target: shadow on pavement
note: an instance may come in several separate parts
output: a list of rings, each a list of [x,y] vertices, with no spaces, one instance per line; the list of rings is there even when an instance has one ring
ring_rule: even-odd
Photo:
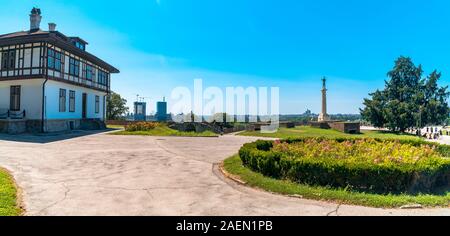
[[[38,134],[28,134],[30,133],[13,135],[9,134],[0,134],[0,141],[6,141],[19,142],[32,143],[43,144],[61,141],[80,137],[113,131],[116,129],[107,129],[105,130],[100,130],[90,131],[78,130],[67,132],[52,133]]]

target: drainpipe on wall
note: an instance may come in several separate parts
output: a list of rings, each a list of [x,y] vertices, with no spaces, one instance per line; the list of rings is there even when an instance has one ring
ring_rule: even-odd
[[[104,110],[103,115],[105,124],[106,124],[107,118],[107,97],[110,96],[111,92],[110,88],[107,88],[107,92],[105,98],[104,96],[104,100],[103,105],[104,107],[103,112]]]
[[[48,78],[47,76],[42,86],[42,109],[41,116],[42,114],[41,119],[41,132],[43,133],[45,132],[44,128],[45,112],[45,86],[48,80]]]
[[[107,101],[106,97],[108,96],[108,92],[104,97],[103,95],[103,120],[106,124],[106,99]]]

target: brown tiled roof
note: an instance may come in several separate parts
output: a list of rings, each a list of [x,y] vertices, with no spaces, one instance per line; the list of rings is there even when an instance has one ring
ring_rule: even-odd
[[[38,35],[48,34],[50,32],[46,31],[39,30],[35,31],[22,31],[6,34],[0,35],[0,39],[12,38],[17,37],[23,36]]]

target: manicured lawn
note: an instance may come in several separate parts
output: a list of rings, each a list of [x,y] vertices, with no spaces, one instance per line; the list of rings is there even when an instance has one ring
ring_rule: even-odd
[[[324,187],[309,186],[288,181],[266,177],[261,174],[252,171],[242,165],[242,162],[238,155],[236,155],[229,158],[224,161],[224,167],[227,172],[237,177],[243,181],[249,186],[259,188],[270,192],[288,195],[302,196],[303,198],[310,199],[331,201],[346,204],[350,204],[384,208],[394,208],[412,204],[419,204],[425,207],[448,207],[450,203],[450,192],[446,191],[439,195],[382,195],[358,192],[352,192],[345,189],[335,189]]]
[[[200,132],[202,133],[192,132],[183,132],[172,129],[166,126],[160,126],[148,131],[124,131],[126,130],[110,133],[112,135],[134,135],[155,136],[173,136],[192,137],[217,137],[219,136],[215,133],[210,131]]]
[[[396,134],[387,132],[379,131],[362,131],[362,134],[348,134],[340,132],[335,130],[329,129],[324,129],[314,128],[306,126],[300,126],[291,129],[285,128],[281,128],[275,133],[268,133],[266,134],[259,131],[246,131],[239,134],[239,135],[248,136],[268,137],[277,138],[286,138],[309,137],[320,137],[337,138],[341,137],[346,138],[369,138],[392,139],[407,139],[418,140],[422,138],[416,136],[404,134]]]
[[[21,209],[18,207],[17,202],[17,190],[15,186],[14,182],[11,176],[4,170],[0,168],[0,216],[17,216],[21,214]]]

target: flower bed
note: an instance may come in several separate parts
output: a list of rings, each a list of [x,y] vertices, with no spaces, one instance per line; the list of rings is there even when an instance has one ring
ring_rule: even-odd
[[[305,184],[336,187],[380,193],[419,192],[431,192],[440,187],[449,186],[450,176],[450,146],[436,144],[420,141],[385,141],[373,139],[337,139],[315,138],[304,138],[279,141],[259,141],[244,145],[239,152],[239,156],[246,167],[270,177],[285,179]]]
[[[130,132],[137,131],[149,131],[154,129],[160,125],[159,123],[155,122],[138,122],[136,123],[132,123],[125,126],[125,130],[128,131],[132,131]]]

